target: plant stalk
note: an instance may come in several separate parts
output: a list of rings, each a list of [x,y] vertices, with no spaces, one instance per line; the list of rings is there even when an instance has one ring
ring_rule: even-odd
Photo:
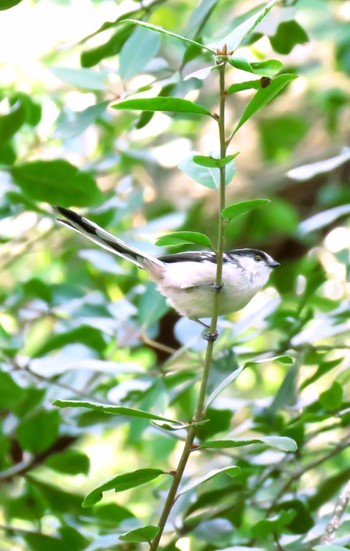
[[[157,535],[150,543],[150,551],[157,551],[166,523],[176,500],[179,487],[189,458],[192,451],[196,449],[193,444],[198,428],[196,424],[204,419],[205,415],[205,400],[211,363],[212,360],[215,338],[208,341],[206,349],[203,371],[195,413],[192,422],[195,424],[189,428],[180,459],[161,514],[158,525],[159,531]],[[225,207],[225,190],[226,168],[224,165],[220,170],[219,209],[218,232],[218,243],[216,252],[217,258],[217,267],[215,285],[215,291],[213,309],[210,326],[210,336],[216,335],[219,312],[219,302],[222,283],[225,221],[221,214],[222,209]],[[226,101],[225,78],[225,62],[218,66],[220,98],[219,116],[217,120],[218,124],[220,147],[220,158],[224,158],[226,154],[225,125],[225,107]]]

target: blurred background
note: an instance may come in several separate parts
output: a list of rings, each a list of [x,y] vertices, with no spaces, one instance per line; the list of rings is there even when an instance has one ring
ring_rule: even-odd
[[[94,411],[59,410],[51,406],[55,398],[91,399],[161,412],[170,407],[177,419],[191,419],[204,346],[198,327],[171,311],[141,271],[90,244],[57,224],[50,205],[74,207],[125,240],[156,256],[168,251],[155,245],[157,238],[173,230],[202,231],[215,241],[217,234],[217,193],[203,176],[193,172],[192,154],[215,155],[219,149],[217,127],[212,119],[161,113],[117,111],[110,106],[129,97],[175,96],[200,103],[212,112],[218,112],[218,78],[216,71],[197,73],[213,64],[211,54],[159,33],[121,23],[124,18],[144,20],[203,43],[221,47],[230,31],[258,7],[257,1],[197,1],[185,0],[113,1],[51,0],[30,1],[6,0],[0,2],[0,294],[0,466],[3,549],[43,549],[57,541],[57,549],[119,549],[113,529],[138,525],[134,515],[156,522],[160,496],[167,483],[117,499],[110,495],[104,505],[81,513],[81,496],[109,477],[146,463],[166,468],[175,463],[182,439],[137,420],[113,419]],[[232,221],[227,227],[226,248],[258,246],[282,263],[269,284],[243,311],[221,322],[210,390],[240,364],[251,361],[236,383],[214,402],[202,439],[227,430],[242,435],[252,430],[294,437],[303,451],[302,460],[319,453],[325,463],[302,482],[300,492],[308,496],[321,480],[340,472],[342,476],[309,505],[310,524],[301,532],[288,526],[296,538],[286,544],[305,545],[311,527],[321,534],[334,495],[349,475],[347,445],[349,360],[350,176],[350,2],[334,0],[287,0],[274,8],[236,55],[254,62],[275,58],[284,64],[282,72],[298,74],[296,79],[237,132],[228,152],[237,153],[234,176],[227,190],[227,203],[256,198],[269,198],[271,204]],[[168,549],[214,549],[249,539],[244,521],[227,540],[220,532],[211,548],[202,543],[199,527],[204,521],[197,506],[195,544],[183,528],[183,543]],[[233,130],[255,90],[244,90],[227,98],[227,133]],[[236,491],[253,484],[258,471],[279,460],[279,452],[260,452],[249,460],[257,469]],[[232,67],[227,72],[227,85],[259,77]],[[189,473],[196,473],[211,456],[189,466]],[[340,442],[340,451],[328,459],[329,446]],[[187,244],[170,248],[172,252],[194,248]],[[316,526],[316,509],[323,506],[320,523]],[[348,523],[340,534],[347,546]],[[181,510],[185,518],[191,513],[188,502]],[[251,510],[262,512],[259,504],[249,503]],[[282,355],[281,362],[267,359]],[[286,460],[286,472],[294,465]]]

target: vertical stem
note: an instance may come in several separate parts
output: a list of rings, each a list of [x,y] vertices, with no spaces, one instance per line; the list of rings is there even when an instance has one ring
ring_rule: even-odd
[[[203,371],[197,403],[196,410],[192,420],[194,424],[188,430],[182,453],[171,485],[158,523],[159,531],[157,535],[150,544],[150,551],[157,551],[168,518],[176,499],[178,489],[190,455],[193,449],[193,444],[197,431],[197,423],[204,419],[205,413],[205,399],[214,345],[214,339],[208,341],[205,357]],[[222,283],[225,222],[220,213],[225,206],[225,185],[226,169],[224,165],[220,170],[219,210],[217,257],[217,267],[215,285],[215,291],[213,309],[210,326],[210,336],[216,334],[219,311],[219,300]],[[226,98],[225,81],[225,62],[218,65],[219,77],[220,103],[218,123],[220,146],[220,158],[224,158],[226,154],[225,125],[225,102]]]

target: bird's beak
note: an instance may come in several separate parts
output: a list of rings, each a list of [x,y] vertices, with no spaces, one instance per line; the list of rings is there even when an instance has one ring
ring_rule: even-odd
[[[268,265],[269,265],[269,267],[273,268],[277,267],[281,265],[280,263],[274,260],[270,261]]]

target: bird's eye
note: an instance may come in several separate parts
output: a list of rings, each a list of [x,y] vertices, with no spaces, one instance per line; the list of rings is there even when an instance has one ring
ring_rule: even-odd
[[[256,256],[255,254],[255,259],[258,263],[259,262],[263,259],[262,258],[261,256],[257,254]]]

